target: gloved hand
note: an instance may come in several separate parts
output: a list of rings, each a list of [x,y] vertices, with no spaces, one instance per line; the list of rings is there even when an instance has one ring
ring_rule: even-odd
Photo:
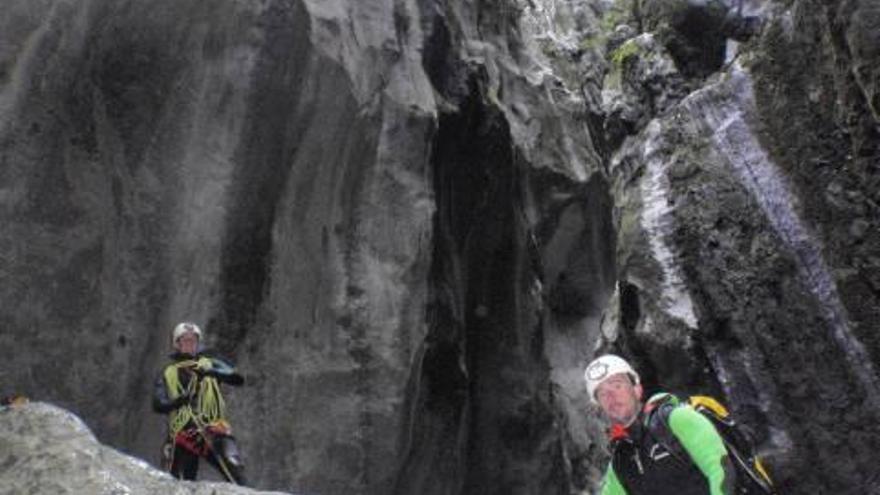
[[[197,372],[203,374],[207,374],[211,372],[213,368],[213,364],[211,359],[206,357],[202,357],[197,361],[196,370]]]
[[[193,398],[193,393],[185,393],[174,399],[173,404],[175,408],[179,408],[184,406],[190,404]]]

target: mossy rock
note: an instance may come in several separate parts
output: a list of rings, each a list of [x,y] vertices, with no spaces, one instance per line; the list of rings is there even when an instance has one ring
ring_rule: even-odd
[[[612,52],[611,57],[610,56],[612,62],[616,67],[621,68],[626,62],[630,58],[638,55],[642,50],[640,46],[633,40],[629,40]]]

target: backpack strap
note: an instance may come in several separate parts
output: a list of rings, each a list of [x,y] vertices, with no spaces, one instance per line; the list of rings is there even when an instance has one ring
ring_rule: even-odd
[[[690,398],[690,402],[694,409],[710,419],[724,442],[728,455],[737,471],[740,484],[748,484],[758,489],[754,492],[764,494],[776,494],[775,488],[771,479],[760,458],[755,451],[753,439],[749,431],[741,427],[720,403],[710,397],[702,396],[695,396]],[[741,479],[746,476],[749,480]]]
[[[759,458],[754,451],[754,441],[737,424],[724,406],[711,397],[703,396],[693,396],[684,404],[671,394],[658,394],[651,397],[646,404],[645,426],[650,435],[679,461],[687,463],[693,463],[680,441],[674,435],[669,425],[669,419],[673,410],[682,405],[689,405],[712,423],[724,445],[731,466],[736,472],[737,487],[745,493],[776,494],[771,480]],[[657,403],[648,408],[652,401]]]
[[[647,432],[656,442],[664,447],[674,458],[683,463],[690,464],[689,458],[684,448],[672,432],[668,424],[670,413],[682,404],[678,397],[669,393],[658,393],[649,398],[644,407],[644,425]]]

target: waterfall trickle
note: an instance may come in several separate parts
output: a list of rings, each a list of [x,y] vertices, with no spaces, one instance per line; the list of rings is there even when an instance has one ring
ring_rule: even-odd
[[[666,166],[664,158],[658,150],[663,146],[657,146],[657,140],[660,139],[661,129],[658,120],[653,120],[648,126],[645,132],[645,143],[643,155],[646,172],[645,178],[641,182],[643,205],[641,219],[643,227],[648,234],[651,250],[662,271],[663,285],[659,302],[663,310],[669,315],[682,321],[691,329],[698,328],[692,300],[686,289],[672,250],[664,240],[664,234],[670,230],[668,226],[672,219],[672,210],[669,199],[669,184],[665,174]]]
[[[821,307],[821,313],[831,330],[833,338],[847,356],[848,365],[861,384],[868,400],[876,407],[880,406],[880,391],[877,384],[877,374],[864,347],[851,332],[846,310],[839,296],[835,282],[821,252],[821,243],[811,233],[809,228],[799,216],[796,197],[791,193],[784,177],[761,146],[746,120],[748,113],[753,111],[755,105],[750,76],[736,63],[731,69],[729,79],[725,83],[729,97],[719,102],[713,93],[711,104],[707,103],[710,93],[706,91],[697,92],[683,102],[693,115],[700,116],[709,129],[718,150],[726,157],[739,180],[753,196],[780,237],[793,253],[802,279]]]

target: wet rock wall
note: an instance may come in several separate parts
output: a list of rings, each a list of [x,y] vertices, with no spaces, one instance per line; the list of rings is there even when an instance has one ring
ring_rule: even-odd
[[[169,348],[168,331],[183,318],[204,324],[210,346],[239,362],[248,386],[229,392],[232,418],[256,486],[305,493],[592,493],[606,461],[604,427],[584,396],[580,370],[597,351],[614,350],[634,358],[650,391],[714,392],[751,425],[784,493],[869,492],[877,485],[870,459],[877,446],[877,238],[876,10],[870,1],[654,2],[506,2],[219,0],[200,2],[5,1],[0,50],[0,156],[4,223],[0,387],[64,405],[82,416],[104,442],[155,462],[162,433],[161,418],[148,412],[150,385]],[[722,33],[690,31],[696,25],[716,26]]]
[[[164,433],[161,418],[148,411],[151,384],[169,349],[168,333],[177,320],[193,320],[204,325],[208,345],[236,361],[246,375],[247,387],[229,392],[230,413],[255,485],[308,493],[525,493],[567,490],[544,344],[543,263],[554,266],[549,288],[562,295],[554,305],[572,321],[583,318],[582,300],[596,313],[602,299],[589,286],[593,276],[610,292],[610,267],[579,251],[585,246],[608,254],[610,202],[600,179],[591,179],[601,163],[591,143],[571,136],[587,135],[576,95],[529,63],[518,38],[519,5],[451,5],[429,2],[242,2],[174,3],[106,2],[98,1],[8,2],[3,59],[2,128],[5,217],[10,227],[3,239],[5,287],[2,388],[64,405],[82,416],[105,442],[154,462]],[[565,351],[565,369],[574,377],[582,359],[578,350]],[[556,244],[542,249],[535,231]],[[579,383],[569,379],[569,395],[578,396]]]
[[[874,11],[867,3],[747,2],[743,14],[757,17],[758,31],[735,47],[736,55],[706,78],[696,78],[683,69],[669,43],[683,38],[655,31],[614,45],[608,58],[613,92],[609,102],[611,129],[634,128],[611,156],[620,283],[602,332],[606,347],[638,356],[652,377],[648,389],[672,389],[688,393],[715,389],[748,424],[757,425],[756,436],[784,493],[875,491],[877,481],[866,464],[876,446],[877,349],[872,328],[876,307],[868,252],[878,249],[871,228],[879,218],[875,210],[876,124],[863,76],[872,54],[857,45],[873,35],[863,31]],[[659,93],[668,102],[684,84],[691,91],[644,119],[644,113]],[[669,60],[678,70],[670,73]]]

